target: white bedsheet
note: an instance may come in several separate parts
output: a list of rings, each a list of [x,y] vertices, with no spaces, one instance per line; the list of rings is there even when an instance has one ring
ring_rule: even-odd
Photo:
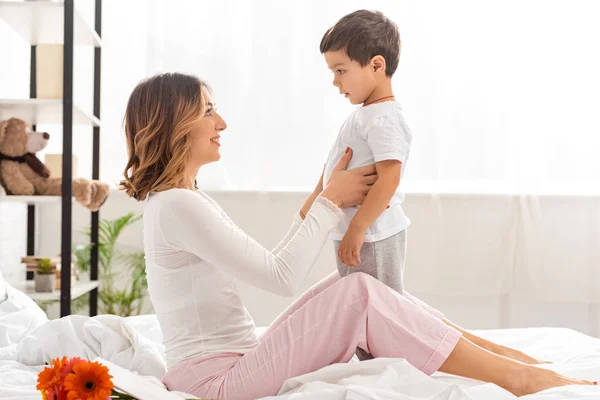
[[[161,343],[161,333],[154,315],[125,318],[105,315],[96,317],[74,316],[48,321],[43,312],[25,295],[8,286],[8,298],[0,304],[0,399],[39,400],[40,396],[35,387],[38,373],[49,360],[62,355],[89,358],[101,357],[142,375],[151,384],[161,385],[159,378],[165,370],[164,349]],[[281,389],[280,395],[270,399],[360,400],[383,399],[414,400],[506,400],[516,398],[497,386],[438,373],[431,377],[425,376],[401,359],[378,359],[367,362],[332,365],[310,374],[288,380]],[[522,330],[484,331],[479,333],[498,342],[525,350],[535,356],[556,362],[549,368],[580,378],[595,380],[600,379],[600,340],[568,329],[549,328]],[[600,387],[568,387],[552,389],[526,398],[532,400],[600,399]],[[192,396],[178,393],[183,398]]]
[[[430,377],[425,375],[403,360],[395,359],[377,359],[359,363],[341,364],[329,366],[316,372],[288,380],[281,389],[280,396],[271,398],[294,400],[299,399],[328,400],[354,399],[367,400],[375,399],[409,400],[514,400],[515,396],[495,385],[444,374],[439,372]],[[493,331],[481,331],[477,333],[496,342],[522,349],[535,356],[554,362],[547,368],[582,379],[597,380],[600,375],[600,341],[569,329],[553,328],[536,328]],[[525,397],[529,400],[557,400],[600,399],[600,386],[570,386],[552,389]]]
[[[162,385],[159,378],[165,373],[164,349],[156,317],[151,315],[131,318],[123,318],[111,315],[103,315],[93,318],[76,315],[49,321],[44,314],[30,298],[12,287],[8,287],[8,299],[0,305],[0,399],[40,399],[40,395],[35,389],[38,374],[43,368],[44,364],[54,358],[64,356],[71,357],[76,356],[86,359],[101,357],[118,365],[144,376],[151,384]],[[192,397],[181,393],[181,397]]]

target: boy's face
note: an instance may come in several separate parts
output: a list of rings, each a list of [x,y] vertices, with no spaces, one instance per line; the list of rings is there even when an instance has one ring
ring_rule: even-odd
[[[339,50],[323,53],[329,69],[334,73],[333,85],[338,88],[340,93],[350,100],[351,104],[363,104],[376,87],[376,76],[370,63],[363,67],[356,61],[351,61],[344,50]]]

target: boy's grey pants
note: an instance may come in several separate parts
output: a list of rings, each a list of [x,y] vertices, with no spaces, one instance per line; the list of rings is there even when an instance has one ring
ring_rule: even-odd
[[[393,289],[403,295],[404,293],[403,280],[406,252],[406,232],[405,230],[386,239],[376,242],[364,242],[360,251],[360,257],[361,263],[355,267],[350,267],[342,263],[337,256],[341,241],[334,241],[335,255],[340,276],[345,277],[348,273],[359,272],[367,273]],[[374,357],[364,350],[357,348],[356,354],[360,360],[371,359]]]

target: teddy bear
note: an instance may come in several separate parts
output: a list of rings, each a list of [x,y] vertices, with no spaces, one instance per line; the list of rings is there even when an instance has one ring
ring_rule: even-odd
[[[0,121],[0,187],[4,188],[8,195],[37,195],[60,196],[62,192],[62,178],[51,177],[48,168],[36,157],[35,153],[45,148],[50,138],[49,133],[32,131],[25,121],[16,118]],[[110,190],[108,185],[99,181],[77,178],[72,180],[72,190],[75,200],[92,211],[97,211],[106,200]]]

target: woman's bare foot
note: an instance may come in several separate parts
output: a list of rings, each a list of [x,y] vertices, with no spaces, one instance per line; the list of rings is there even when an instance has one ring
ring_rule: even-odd
[[[458,341],[456,345],[445,361],[439,368],[440,372],[466,377],[480,381],[493,383],[519,396],[535,393],[553,387],[571,385],[592,385],[596,383],[562,376],[553,371],[525,363],[494,353],[475,344],[463,336]]]
[[[590,381],[575,379],[563,376],[553,371],[533,366],[528,366],[525,368],[519,369],[519,373],[514,375],[510,381],[511,383],[505,388],[518,397],[539,392],[548,389],[555,387],[574,385],[595,385],[595,383]]]

